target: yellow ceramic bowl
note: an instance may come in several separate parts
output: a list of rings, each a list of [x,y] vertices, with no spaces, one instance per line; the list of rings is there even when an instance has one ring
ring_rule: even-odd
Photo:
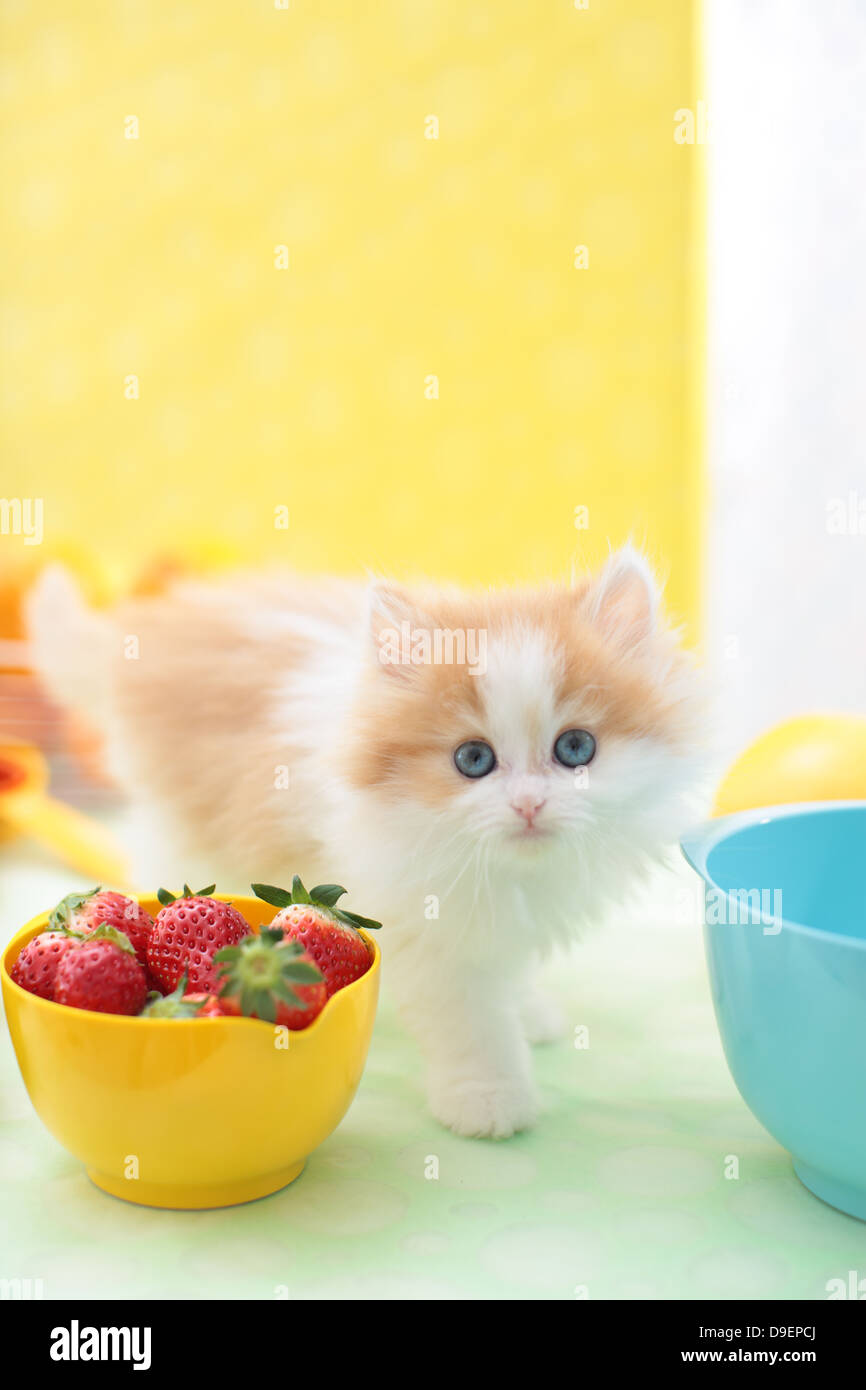
[[[47,927],[47,913],[32,920],[7,946],[0,971],[7,1019],[22,1075],[36,1112],[60,1143],[83,1162],[92,1181],[108,1193],[140,1204],[170,1208],[210,1208],[252,1200],[274,1192],[301,1174],[306,1158],[337,1126],[353,1099],[366,1059],[377,1006],[380,956],[375,943],[365,935],[373,960],[366,974],[335,994],[308,1029],[289,1033],[253,1019],[144,1019],[102,1014],[58,1005],[25,991],[11,980],[9,970],[25,943]],[[230,897],[254,929],[271,919],[274,909],[254,897]],[[141,896],[139,901],[152,914],[160,909],[156,897]]]

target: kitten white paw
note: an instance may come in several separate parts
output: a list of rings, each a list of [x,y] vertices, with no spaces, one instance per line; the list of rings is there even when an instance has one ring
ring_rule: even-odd
[[[554,1042],[564,1037],[568,1027],[565,1015],[557,1001],[542,993],[532,993],[521,1007],[521,1020],[526,1038],[531,1044],[546,1044]]]
[[[430,1084],[429,1097],[431,1111],[438,1120],[455,1133],[464,1137],[503,1139],[532,1126],[537,1116],[537,1100],[533,1089],[527,1081],[434,1079]]]

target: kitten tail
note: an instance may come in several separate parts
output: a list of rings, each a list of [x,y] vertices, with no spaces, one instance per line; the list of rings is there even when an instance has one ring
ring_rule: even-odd
[[[89,608],[77,583],[63,565],[50,565],[42,574],[25,600],[25,619],[28,635],[31,666],[41,679],[48,693],[60,704],[86,714],[90,723],[104,728],[109,712],[109,669],[111,664],[112,626],[107,617]]]

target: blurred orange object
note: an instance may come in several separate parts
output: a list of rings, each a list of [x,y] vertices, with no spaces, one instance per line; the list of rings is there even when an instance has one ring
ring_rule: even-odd
[[[132,580],[130,592],[134,597],[148,597],[161,594],[178,579],[213,574],[240,564],[241,556],[236,546],[230,541],[215,536],[211,537],[187,537],[180,548],[155,553],[143,566]]]
[[[42,754],[35,746],[16,740],[0,741],[0,828],[5,836],[11,832],[32,836],[50,849],[63,861],[89,878],[117,886],[124,886],[128,880],[128,866],[113,836],[99,823],[48,794],[48,769]]]

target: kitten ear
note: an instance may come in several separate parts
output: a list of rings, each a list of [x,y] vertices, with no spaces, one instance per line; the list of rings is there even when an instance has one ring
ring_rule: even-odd
[[[655,630],[659,603],[659,589],[647,559],[629,544],[611,556],[598,577],[592,581],[582,600],[582,610],[594,627],[617,645],[631,646],[646,638]]]
[[[401,587],[388,581],[378,581],[371,584],[368,593],[368,619],[375,659],[385,673],[404,681],[412,680],[415,669],[407,654],[411,651],[412,635],[419,629],[429,629],[432,625],[431,620]]]

